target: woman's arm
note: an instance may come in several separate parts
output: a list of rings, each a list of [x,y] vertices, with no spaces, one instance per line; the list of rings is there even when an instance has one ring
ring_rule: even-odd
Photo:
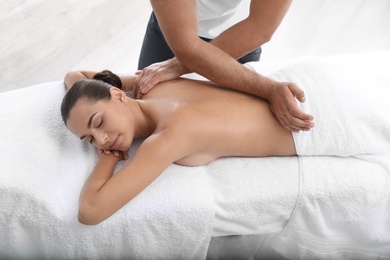
[[[99,73],[96,71],[70,71],[65,75],[64,82],[67,89],[68,90],[72,87],[75,82],[82,79],[89,79],[93,77],[96,73]]]
[[[80,223],[87,224],[94,224],[89,222],[89,218],[86,212],[91,212],[93,209],[93,201],[91,200],[96,194],[105,184],[112,176],[116,165],[120,158],[115,156],[111,153],[110,154],[100,153],[98,162],[88,178],[85,183],[81,192],[79,206],[79,211],[78,218]]]
[[[82,70],[78,71],[71,71],[67,73],[64,79],[64,82],[67,89],[70,89],[76,81],[83,79],[91,79],[100,71],[89,71]],[[132,90],[134,81],[135,81],[136,77],[135,75],[118,75],[122,83],[122,89],[128,91]]]
[[[190,138],[184,138],[184,135],[177,132],[164,130],[147,138],[141,145],[133,157],[123,168],[113,175],[114,168],[119,159],[112,155],[106,155],[102,154],[97,164],[84,185],[80,198],[79,213],[78,218],[81,223],[89,225],[95,225],[108,218],[121,208],[140,193],[156,179],[170,164],[186,155],[189,146],[186,141]]]

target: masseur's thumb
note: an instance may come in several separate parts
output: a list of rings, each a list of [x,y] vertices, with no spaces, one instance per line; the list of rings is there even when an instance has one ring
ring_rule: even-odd
[[[290,83],[289,86],[289,88],[292,93],[295,97],[296,99],[302,103],[304,103],[306,98],[305,95],[304,91],[299,87],[295,84],[294,83]]]

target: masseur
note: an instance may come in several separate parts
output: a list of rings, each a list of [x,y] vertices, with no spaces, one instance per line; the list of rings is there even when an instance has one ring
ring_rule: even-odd
[[[241,62],[246,62],[259,59],[261,50],[260,46],[269,40],[278,27],[291,4],[291,0],[259,0],[253,1],[233,0],[229,1],[185,0],[166,0],[162,1],[151,0],[153,11],[145,36],[139,62],[139,68],[143,69],[135,83],[138,98],[140,98],[159,82],[173,79],[190,72],[195,72],[218,84],[239,90],[269,100],[272,112],[284,127],[291,131],[308,130],[313,126],[311,121],[313,117],[299,109],[295,98],[304,103],[305,97],[304,92],[296,84],[289,82],[276,82],[252,71],[236,61],[242,57]]]

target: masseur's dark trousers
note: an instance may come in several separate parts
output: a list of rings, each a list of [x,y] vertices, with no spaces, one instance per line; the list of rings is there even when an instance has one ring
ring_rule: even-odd
[[[138,69],[140,70],[154,63],[164,61],[172,58],[175,56],[174,54],[168,45],[162,33],[155,15],[152,11],[147,27],[143,42],[138,64]],[[261,53],[261,46],[250,53],[237,60],[242,64],[252,61],[259,61]],[[200,38],[208,42],[212,40],[201,37]]]

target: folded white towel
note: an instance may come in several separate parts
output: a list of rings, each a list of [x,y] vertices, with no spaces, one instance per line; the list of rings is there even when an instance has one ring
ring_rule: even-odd
[[[314,116],[315,127],[309,132],[294,133],[294,139],[298,155],[316,155],[345,156],[390,153],[390,118],[389,114],[390,108],[390,74],[387,70],[390,66],[390,53],[378,53],[374,54],[342,56],[334,58],[310,59],[292,64],[270,76],[280,81],[293,81],[306,91],[307,101],[301,104],[301,108]]]

